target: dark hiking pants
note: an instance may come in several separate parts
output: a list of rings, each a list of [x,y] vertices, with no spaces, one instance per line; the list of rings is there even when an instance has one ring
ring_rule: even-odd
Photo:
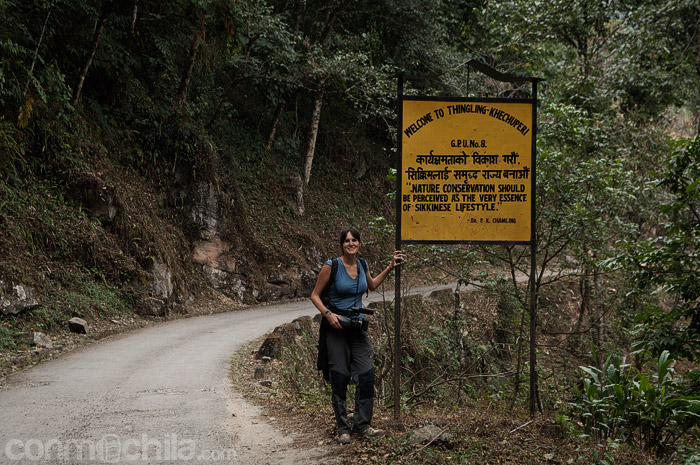
[[[374,382],[373,349],[366,331],[338,330],[332,329],[328,332],[327,343],[331,385],[332,387],[332,404],[336,419],[338,434],[350,433],[350,427],[347,416],[347,404],[346,400],[347,386],[352,378],[356,386],[354,415],[353,420],[353,430],[359,432],[365,431],[370,425],[373,413]]]

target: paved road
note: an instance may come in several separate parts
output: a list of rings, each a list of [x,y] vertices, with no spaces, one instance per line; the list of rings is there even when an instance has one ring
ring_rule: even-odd
[[[229,367],[230,357],[238,348],[280,324],[302,315],[313,315],[313,308],[308,300],[173,321],[86,346],[20,373],[7,377],[0,385],[0,463],[50,463],[54,464],[101,463],[235,463],[231,423]]]
[[[308,300],[253,308],[244,310],[172,321],[88,345],[0,381],[0,464],[148,463],[245,463],[241,454],[241,437],[248,428],[246,424],[234,424],[251,412],[236,412],[245,402],[231,391],[229,377],[229,359],[237,349],[281,324],[303,315],[313,315],[316,311]],[[382,296],[375,293],[369,296],[369,301],[382,301]],[[441,286],[413,290],[427,293]],[[392,300],[394,293],[392,289],[387,291],[386,300]]]

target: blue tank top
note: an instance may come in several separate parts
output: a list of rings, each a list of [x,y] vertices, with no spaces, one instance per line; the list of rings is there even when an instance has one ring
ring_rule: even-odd
[[[368,289],[365,271],[359,259],[357,263],[358,269],[358,275],[354,280],[350,277],[341,259],[337,257],[338,267],[334,282],[331,286],[330,291],[330,300],[332,305],[339,309],[348,310],[354,307],[362,307],[362,296]],[[332,261],[328,260],[325,264],[332,267]]]

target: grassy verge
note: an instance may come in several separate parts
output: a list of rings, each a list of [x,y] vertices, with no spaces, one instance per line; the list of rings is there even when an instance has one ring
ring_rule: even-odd
[[[451,363],[444,351],[449,347],[451,308],[439,299],[409,299],[411,308],[407,310],[403,360],[402,416],[397,423],[392,414],[390,381],[381,378],[390,372],[391,358],[387,351],[385,320],[391,320],[391,308],[383,309],[375,316],[371,330],[377,356],[378,373],[374,425],[387,431],[386,437],[370,440],[355,440],[348,446],[340,448],[335,454],[342,463],[399,464],[457,464],[472,463],[495,464],[694,464],[690,451],[699,443],[691,438],[675,454],[662,457],[640,450],[637,446],[613,441],[597,441],[584,435],[569,404],[576,396],[564,377],[542,380],[541,389],[547,389],[544,413],[531,418],[526,407],[527,393],[521,392],[514,402],[510,394],[514,389],[512,377],[495,377],[489,375],[502,372],[516,363],[506,344],[498,351],[483,350],[497,325],[498,305],[506,305],[495,296],[471,293],[462,296],[465,312],[461,317],[469,321],[470,359],[476,362],[465,382],[450,381],[443,369]],[[334,422],[330,402],[330,389],[315,368],[318,324],[314,323],[285,348],[278,359],[265,363],[254,358],[262,340],[258,340],[237,354],[233,362],[236,389],[243,391],[249,399],[264,407],[267,415],[275,417],[276,423],[289,433],[294,433],[300,448],[307,444],[334,444]],[[431,424],[453,437],[448,443],[414,444],[411,434],[419,428]],[[563,365],[559,358],[542,354],[543,370],[554,370]],[[255,378],[256,368],[264,371],[263,377]],[[461,389],[459,399],[455,389]]]

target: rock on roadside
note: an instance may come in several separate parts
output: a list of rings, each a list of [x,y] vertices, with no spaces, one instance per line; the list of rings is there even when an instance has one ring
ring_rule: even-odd
[[[69,331],[80,334],[88,334],[88,326],[86,321],[80,318],[75,317],[68,320]]]
[[[427,425],[416,430],[411,433],[411,440],[414,444],[421,445],[430,444],[428,443],[435,444],[450,445],[453,440],[453,436],[449,433],[445,432],[439,427],[435,425]]]

